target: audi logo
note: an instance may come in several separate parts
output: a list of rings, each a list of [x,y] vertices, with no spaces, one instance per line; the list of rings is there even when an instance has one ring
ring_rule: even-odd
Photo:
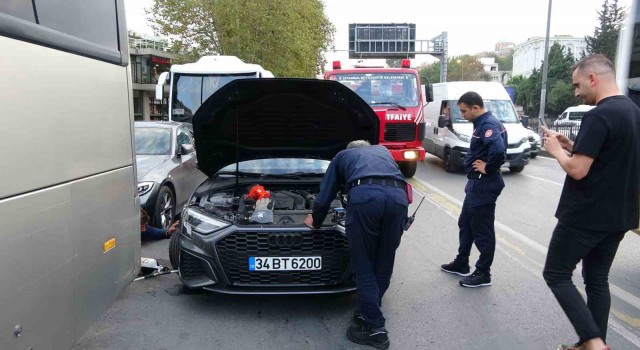
[[[270,248],[298,248],[302,246],[302,235],[295,233],[289,234],[273,234],[269,236],[268,240]]]

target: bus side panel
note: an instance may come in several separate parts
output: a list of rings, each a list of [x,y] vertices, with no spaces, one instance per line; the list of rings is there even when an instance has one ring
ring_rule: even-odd
[[[5,122],[0,130],[0,135],[5,146],[0,148],[0,158],[7,162],[0,173],[0,198],[39,189],[126,166],[132,166],[131,135],[127,67],[120,66],[0,36],[0,47],[2,51],[2,63],[0,67],[0,83],[2,114]]]
[[[74,289],[77,261],[76,247],[70,227],[71,198],[68,184],[0,201],[0,218],[3,228],[0,232],[0,255],[3,263],[0,269],[0,308],[2,316],[0,320],[0,349],[65,349],[71,347],[74,337],[75,294]],[[15,327],[21,327],[22,331],[17,338],[14,334]]]
[[[75,333],[78,337],[86,332],[89,327],[135,277],[140,259],[136,263],[135,259],[140,256],[140,229],[139,208],[134,200],[136,188],[133,184],[133,167],[129,167],[74,182],[71,186],[71,201],[70,226],[76,251],[76,267],[75,286],[76,308]],[[104,243],[115,238],[115,248],[104,252]]]

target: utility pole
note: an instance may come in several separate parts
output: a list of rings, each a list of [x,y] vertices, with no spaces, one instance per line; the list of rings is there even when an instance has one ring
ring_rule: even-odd
[[[549,48],[550,26],[551,14],[552,4],[552,0],[549,0],[547,25],[545,43],[542,80],[541,89],[540,105],[539,118],[542,125],[546,126],[546,123],[544,119],[544,115],[546,104],[547,79],[548,71],[548,56]]]

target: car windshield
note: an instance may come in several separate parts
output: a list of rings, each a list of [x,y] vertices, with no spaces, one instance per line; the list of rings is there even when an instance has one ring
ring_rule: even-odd
[[[569,115],[569,120],[581,120],[586,113],[585,111],[580,111],[582,112],[570,112]]]
[[[396,104],[405,107],[414,107],[418,105],[418,88],[417,79],[414,74],[402,73],[347,73],[331,75],[329,79],[338,81],[357,93],[361,98],[371,105]]]
[[[484,103],[485,110],[490,112],[503,123],[520,123],[511,101],[505,100],[485,100]],[[453,123],[468,123],[468,121],[462,117],[460,110],[457,104],[457,100],[450,100],[448,104],[450,107],[450,113]]]
[[[158,128],[135,128],[135,149],[136,155],[169,155],[171,151],[171,133],[170,129]]]
[[[191,119],[201,105],[217,90],[231,81],[237,79],[242,79],[255,78],[258,74],[254,72],[252,73],[224,74],[175,74],[173,86],[172,120],[179,121],[191,122]]]
[[[270,159],[264,159],[244,161],[238,163],[238,170],[245,173],[268,174],[277,174],[316,173],[324,173],[326,170],[330,162],[327,160],[292,158],[274,158]],[[236,165],[235,163],[221,169],[221,171],[228,172],[232,172],[236,170]]]

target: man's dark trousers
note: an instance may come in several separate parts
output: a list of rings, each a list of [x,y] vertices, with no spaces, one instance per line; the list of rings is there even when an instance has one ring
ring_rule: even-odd
[[[403,220],[407,217],[407,199],[404,189],[374,185],[362,185],[350,189],[346,223],[346,230],[351,256],[351,264],[356,283],[360,310],[366,322],[375,327],[384,327],[385,319],[380,309],[381,299],[389,286],[394,264],[396,250],[401,241]]]
[[[625,232],[605,232],[589,230],[558,223],[553,233],[549,247],[543,274],[545,280],[577,332],[581,342],[598,337],[606,341],[608,319],[611,301],[608,280],[609,272],[620,242],[624,236]],[[572,281],[572,274],[577,264],[581,259],[583,268],[582,273],[586,287],[587,305]]]
[[[481,254],[476,264],[476,269],[484,273],[490,273],[490,269],[494,258],[495,248],[495,232],[494,228],[495,210],[496,204],[494,203],[476,206],[472,206],[467,198],[465,198],[460,216],[458,221],[459,231],[459,238],[460,244],[457,259],[464,262],[468,262],[472,246],[474,243]]]

